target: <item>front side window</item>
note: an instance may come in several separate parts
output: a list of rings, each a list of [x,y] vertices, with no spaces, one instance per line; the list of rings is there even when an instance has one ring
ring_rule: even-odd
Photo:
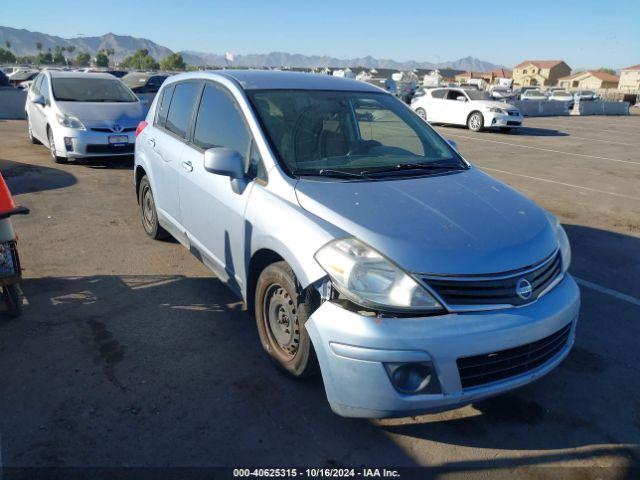
[[[488,100],[489,98],[488,94],[486,92],[478,90],[466,90],[465,92],[467,96],[468,96],[470,100]]]
[[[117,79],[78,77],[58,77],[52,79],[52,87],[54,98],[58,101],[83,102],[138,102],[137,97]]]
[[[279,159],[285,168],[293,175],[321,175],[335,173],[361,176],[390,170],[454,168],[466,168],[466,165],[456,152],[426,123],[399,101],[388,94],[380,93],[303,90],[257,90],[247,92]]]
[[[195,105],[196,100],[202,85],[198,82],[184,82],[176,85],[170,105],[165,128],[182,138],[186,138]]]
[[[208,83],[205,87],[200,104],[195,127],[193,142],[196,146],[206,150],[210,148],[221,147],[231,148],[239,152],[246,161],[248,154],[250,142],[250,136],[241,112],[230,95],[220,88]]]

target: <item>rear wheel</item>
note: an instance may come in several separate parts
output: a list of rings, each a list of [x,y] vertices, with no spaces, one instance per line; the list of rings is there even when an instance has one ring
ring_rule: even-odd
[[[417,108],[415,111],[423,120],[427,121],[427,115],[425,109],[421,108]]]
[[[32,127],[29,117],[27,116],[26,120],[27,124],[27,132],[30,143],[35,144],[39,144],[40,142],[33,136]]]
[[[61,164],[67,163],[67,158],[63,157],[57,156],[56,148],[53,134],[51,129],[48,126],[47,131],[47,135],[49,146],[50,154],[52,158],[56,163]]]
[[[11,284],[3,287],[3,295],[5,304],[7,308],[7,313],[10,318],[15,318],[21,315],[22,311],[22,292],[18,284]]]
[[[139,191],[139,211],[142,224],[144,229],[148,236],[155,240],[161,240],[167,238],[168,234],[159,223],[153,193],[147,176],[146,175],[140,180]]]
[[[482,130],[484,126],[484,119],[482,113],[478,112],[473,112],[468,118],[467,122],[467,126],[471,131],[478,132]]]
[[[304,325],[317,305],[311,291],[301,289],[291,268],[286,262],[280,261],[266,267],[259,276],[256,287],[255,300],[255,314],[258,332],[263,347],[273,362],[286,373],[295,378],[305,377],[315,372],[317,367],[317,363],[310,339]]]

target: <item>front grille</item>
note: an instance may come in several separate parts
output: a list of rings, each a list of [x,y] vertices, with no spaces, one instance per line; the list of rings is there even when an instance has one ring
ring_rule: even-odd
[[[520,126],[521,124],[521,122],[513,121],[507,121],[507,125],[512,126]]]
[[[86,149],[86,153],[89,154],[93,153],[98,154],[119,154],[128,153],[133,154],[134,152],[135,144],[129,142],[129,144],[118,146],[106,144],[93,144],[87,145]]]
[[[544,364],[551,359],[563,349],[567,343],[572,323],[568,323],[565,327],[551,335],[535,342],[509,349],[491,353],[457,359],[458,370],[463,389],[475,387],[510,378],[530,371]]]
[[[124,128],[119,132],[115,132],[112,128],[108,127],[92,127],[91,129],[92,131],[110,133],[120,133],[131,132],[136,130],[136,127],[128,127]]]
[[[561,257],[557,251],[555,254],[537,265],[515,271],[479,277],[471,276],[444,277],[438,276],[423,277],[423,281],[433,288],[449,306],[488,305],[523,305],[533,301],[561,274]],[[516,290],[518,286],[525,279],[531,286],[531,295],[519,296]]]

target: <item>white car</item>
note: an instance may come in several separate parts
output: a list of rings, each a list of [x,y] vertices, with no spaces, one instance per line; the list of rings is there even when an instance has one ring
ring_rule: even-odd
[[[531,100],[544,101],[548,99],[546,93],[540,90],[536,89],[531,89],[521,93],[520,98],[521,101],[527,100]]]
[[[549,101],[554,101],[569,102],[569,107],[571,108],[574,102],[573,94],[565,90],[553,90],[548,98]]]
[[[522,125],[523,118],[520,112],[516,107],[505,102],[492,101],[486,93],[476,90],[457,88],[438,88],[428,90],[425,95],[417,98],[411,104],[412,109],[422,118],[428,122],[461,125],[466,125],[471,131],[480,131],[486,128],[498,127],[502,130],[508,130]]]

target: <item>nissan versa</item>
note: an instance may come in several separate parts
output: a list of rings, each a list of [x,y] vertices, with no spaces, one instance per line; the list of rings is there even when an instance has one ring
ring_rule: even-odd
[[[580,300],[578,288],[569,273],[570,249],[567,237],[557,219],[511,188],[484,173],[461,157],[457,150],[399,100],[373,86],[353,80],[298,72],[230,71],[179,74],[166,80],[153,102],[146,120],[138,126],[135,153],[135,182],[142,224],[147,234],[156,240],[170,233],[242,297],[254,313],[262,346],[276,365],[294,377],[303,377],[320,368],[331,409],[342,416],[387,417],[450,409],[521,386],[551,371],[564,359],[573,344]]]

